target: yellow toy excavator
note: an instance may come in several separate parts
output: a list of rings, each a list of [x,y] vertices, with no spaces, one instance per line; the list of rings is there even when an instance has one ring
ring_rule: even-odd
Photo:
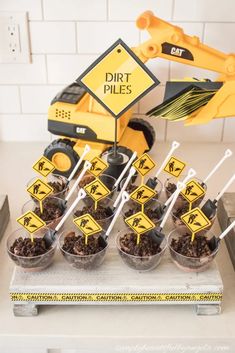
[[[107,171],[111,174],[116,175],[120,173],[135,150],[140,155],[144,152],[150,150],[154,143],[155,137],[154,129],[147,121],[136,118],[131,118],[132,114],[131,110],[126,111],[117,121],[117,127],[115,131],[115,120],[107,110],[100,104],[76,82],[74,82],[57,95],[52,101],[48,113],[48,129],[51,133],[62,136],[50,144],[44,151],[44,155],[56,165],[56,173],[66,175],[70,174],[83,150],[86,143],[90,144],[91,150],[86,158],[90,160],[94,157],[100,155],[107,155],[116,140],[118,145],[118,151],[122,158],[115,171]],[[187,118],[186,124],[199,124],[207,122],[214,118],[230,116],[235,116],[234,100],[235,96],[235,54],[226,55],[201,43],[198,37],[192,37],[185,34],[182,29],[155,17],[152,12],[147,11],[138,18],[136,24],[139,29],[147,29],[151,38],[137,47],[131,49],[144,62],[150,59],[159,57],[189,65],[216,71],[220,74],[219,81],[222,81],[217,92],[212,97],[207,104],[192,112]]]

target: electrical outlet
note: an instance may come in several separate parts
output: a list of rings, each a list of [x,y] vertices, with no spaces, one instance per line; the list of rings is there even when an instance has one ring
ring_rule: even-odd
[[[29,36],[28,25],[28,18],[26,12],[0,12],[0,63],[29,63],[30,61]]]

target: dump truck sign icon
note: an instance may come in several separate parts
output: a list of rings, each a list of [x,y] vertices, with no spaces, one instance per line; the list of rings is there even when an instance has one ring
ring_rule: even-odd
[[[132,229],[133,229],[135,233],[140,234],[142,234],[149,231],[154,228],[155,228],[155,224],[142,212],[139,212],[125,219],[126,224]]]
[[[144,176],[154,168],[156,164],[155,163],[150,156],[146,153],[145,153],[133,163],[133,165],[138,172],[143,176]]]
[[[17,222],[23,227],[31,234],[35,232],[46,225],[47,224],[34,213],[35,212],[29,211],[27,212],[18,218],[17,217]]]
[[[96,179],[84,187],[84,189],[94,201],[98,201],[97,202],[110,194],[110,190],[98,179]]]
[[[73,221],[74,223],[82,233],[88,236],[102,231],[102,227],[98,224],[90,214],[86,214],[84,215],[83,215],[74,219]]]
[[[97,177],[101,174],[108,168],[108,164],[105,161],[98,157],[96,157],[92,159],[91,164],[92,164],[90,169],[89,170],[90,173],[96,177]]]
[[[50,160],[43,156],[33,165],[33,169],[44,177],[46,177],[52,172],[55,170],[55,166],[54,165]]]
[[[205,191],[203,187],[195,180],[191,180],[186,184],[186,188],[181,192],[182,196],[190,203],[193,203],[205,194]]]
[[[157,79],[151,72],[126,44],[120,39],[119,39],[92,64],[77,80],[84,88],[116,118],[118,118],[137,101],[160,83]]]
[[[186,225],[190,230],[192,233],[196,233],[210,226],[211,224],[210,220],[207,218],[201,210],[200,208],[195,208],[181,216],[181,219]]]
[[[130,198],[139,203],[140,204],[144,204],[149,201],[152,197],[156,195],[156,192],[152,189],[145,185],[141,185],[130,194]]]
[[[178,159],[174,157],[171,157],[164,168],[164,171],[177,178],[180,176],[186,166],[186,164]]]
[[[42,201],[51,194],[53,193],[53,188],[45,182],[38,178],[27,188],[27,190],[33,198],[37,199],[38,201]]]

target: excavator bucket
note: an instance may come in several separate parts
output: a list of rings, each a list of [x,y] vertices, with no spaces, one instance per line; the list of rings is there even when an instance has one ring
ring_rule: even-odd
[[[208,80],[200,81],[196,79],[192,79],[191,81],[173,81],[167,82],[166,87],[164,99],[163,103],[152,109],[146,114],[152,116],[157,116],[169,120],[173,121],[180,120],[186,120],[190,116],[196,112],[208,103],[216,93],[218,89],[222,88],[223,82],[212,82]]]

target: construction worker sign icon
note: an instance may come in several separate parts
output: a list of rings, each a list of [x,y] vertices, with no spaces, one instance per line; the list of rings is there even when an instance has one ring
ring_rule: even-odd
[[[183,221],[190,230],[192,233],[196,233],[210,226],[211,224],[210,220],[207,218],[201,210],[200,208],[195,208],[181,216],[181,220]]]
[[[155,227],[155,224],[142,212],[138,212],[129,217],[125,219],[126,224],[132,229],[133,229],[135,233],[140,234],[142,234],[148,231],[149,231]]]
[[[130,194],[130,198],[137,202],[141,204],[145,204],[147,202],[155,195],[156,195],[156,192],[147,186],[145,185],[141,185]]]
[[[171,157],[169,161],[167,163],[164,169],[164,171],[177,178],[180,176],[186,166],[187,165],[183,162],[179,160],[174,157]]]
[[[82,233],[88,236],[102,231],[102,227],[98,224],[90,214],[87,214],[83,215],[74,219],[73,221],[74,223],[79,229]]]
[[[147,153],[145,153],[138,159],[133,163],[133,165],[138,172],[143,176],[144,176],[155,167],[156,164],[155,163]]]
[[[49,185],[38,178],[27,188],[27,190],[30,194],[33,197],[39,201],[42,201],[51,194],[53,193],[53,188]]]
[[[43,156],[33,165],[33,169],[44,177],[46,177],[52,172],[55,170],[55,166],[54,165],[50,160]]]
[[[30,211],[24,214],[17,219],[17,222],[26,229],[29,233],[33,233],[35,232],[46,225],[45,222],[40,219],[34,212]]]
[[[89,170],[90,173],[96,177],[97,177],[101,174],[108,168],[108,164],[105,161],[98,157],[95,157],[91,162],[91,168]]]
[[[186,184],[186,188],[181,192],[182,196],[190,203],[193,203],[205,194],[205,190],[204,189],[197,181],[193,180],[191,180]]]
[[[84,187],[84,189],[94,201],[98,201],[107,196],[110,194],[110,190],[98,179],[96,179]]]

